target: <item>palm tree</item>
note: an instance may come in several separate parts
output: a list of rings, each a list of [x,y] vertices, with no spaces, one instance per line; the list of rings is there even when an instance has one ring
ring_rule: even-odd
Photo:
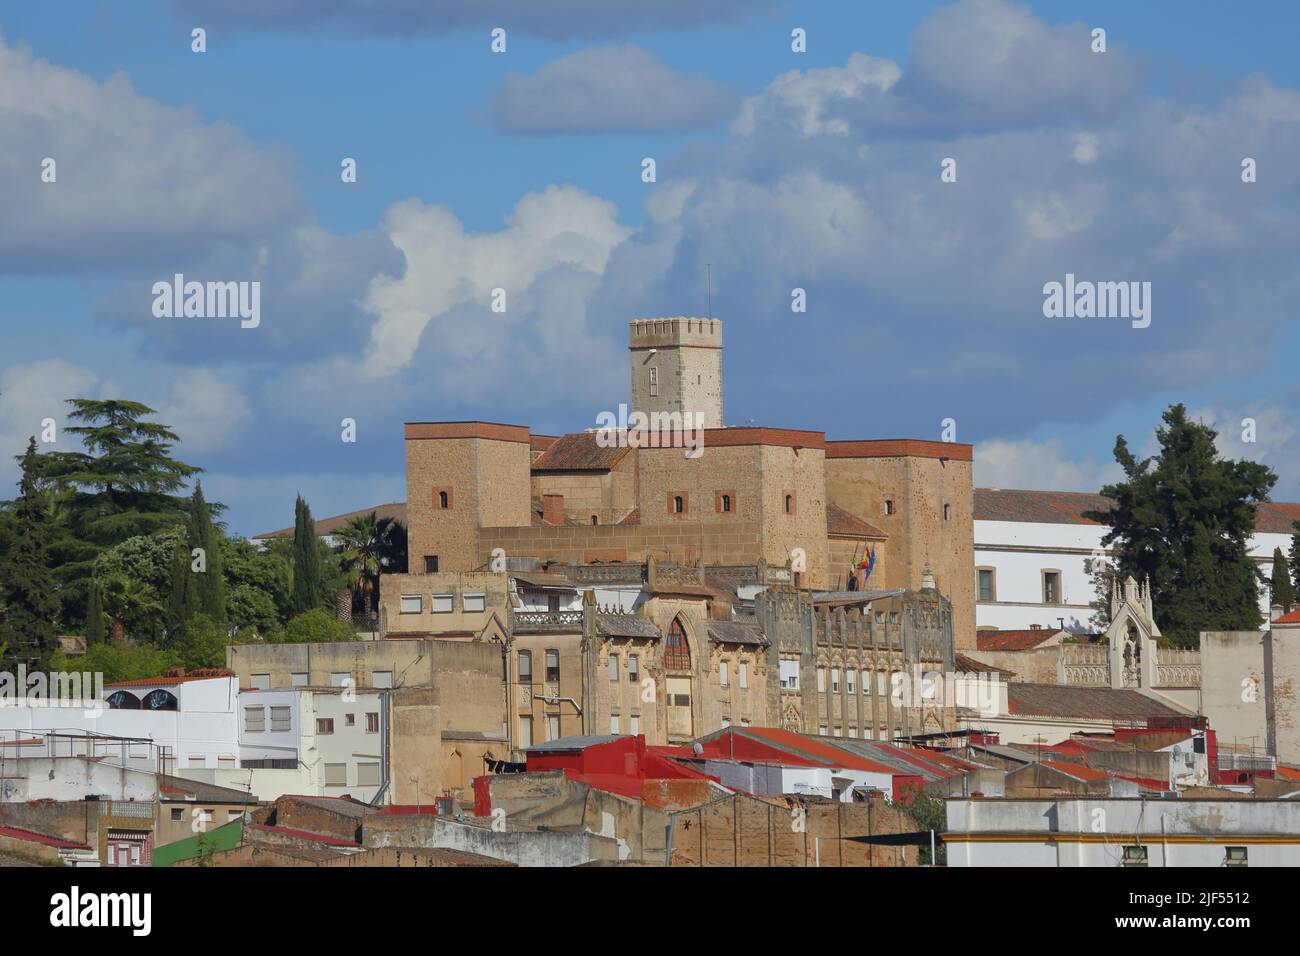
[[[361,601],[366,612],[371,612],[374,607],[374,598],[377,594],[380,574],[385,567],[392,571],[390,556],[395,549],[399,535],[404,545],[405,529],[392,518],[380,517],[373,511],[352,518],[333,534],[342,549],[343,567],[348,571],[354,598]]]
[[[150,586],[140,581],[119,575],[110,575],[103,580],[103,606],[110,619],[112,639],[120,642],[128,628],[132,631],[148,631],[150,639],[157,640],[158,625],[165,610]]]

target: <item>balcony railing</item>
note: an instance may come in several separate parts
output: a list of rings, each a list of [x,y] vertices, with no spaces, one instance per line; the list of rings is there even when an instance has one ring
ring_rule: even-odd
[[[515,633],[569,632],[581,630],[583,625],[583,610],[570,610],[568,611],[525,611],[512,613],[512,626]]]

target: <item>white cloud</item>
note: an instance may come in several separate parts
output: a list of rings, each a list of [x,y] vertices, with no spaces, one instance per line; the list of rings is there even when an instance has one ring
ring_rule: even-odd
[[[8,367],[0,372],[0,464],[0,498],[10,498],[12,485],[18,480],[19,469],[12,456],[25,452],[29,437],[36,436],[39,451],[80,451],[80,439],[65,434],[68,407],[66,399],[110,397],[116,389],[92,370],[60,359],[49,359]],[[56,443],[42,444],[43,420],[54,419],[56,426]]]
[[[160,409],[158,417],[178,435],[187,451],[211,452],[222,448],[235,433],[236,429],[251,416],[250,407],[242,391],[234,385],[222,381],[211,369],[199,369],[180,371],[173,383],[169,398]]]
[[[0,209],[0,262],[20,271],[61,271],[123,263],[137,267],[157,257],[256,235],[301,212],[301,199],[283,158],[252,144],[238,129],[226,123],[204,124],[192,110],[169,108],[136,93],[123,73],[100,83],[83,74],[34,58],[28,49],[8,45],[0,38]],[[56,182],[41,182],[44,159],[55,160]]]
[[[996,439],[976,443],[974,450],[973,480],[976,487],[1041,490],[1096,492],[1105,484],[1122,479],[1122,471],[1114,461],[1099,463],[1092,458],[1070,459],[1062,440],[1054,438],[1045,441]]]
[[[704,76],[688,76],[674,72],[650,52],[624,43],[607,47],[583,50],[545,64],[533,75],[508,74],[492,97],[487,114],[498,128],[515,133],[543,135],[558,133],[689,130],[713,126],[735,111],[738,100]]]

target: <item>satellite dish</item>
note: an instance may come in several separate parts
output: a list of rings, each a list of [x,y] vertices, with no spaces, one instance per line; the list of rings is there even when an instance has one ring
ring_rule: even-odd
[[[693,751],[694,755],[698,756],[702,755],[703,750],[702,745],[698,742],[693,743]]]

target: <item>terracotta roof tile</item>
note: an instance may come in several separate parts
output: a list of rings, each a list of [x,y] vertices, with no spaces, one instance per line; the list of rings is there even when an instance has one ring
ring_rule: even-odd
[[[1137,719],[1155,717],[1186,717],[1184,713],[1165,705],[1134,690],[1097,687],[1082,687],[1014,682],[1007,684],[1009,714],[1021,715],[1093,719]]]
[[[1114,500],[1095,493],[1005,489],[975,488],[974,493],[974,519],[984,521],[1078,524],[1098,524],[1082,516],[1083,512],[1093,510],[1105,512],[1113,508]],[[1274,502],[1257,503],[1256,532],[1261,533],[1293,534],[1293,522],[1300,521],[1300,503]]]
[[[532,471],[607,471],[615,467],[631,449],[627,447],[601,447],[599,433],[592,431],[567,434],[555,440],[532,464]]]
[[[884,539],[888,537],[885,532],[855,515],[836,505],[828,503],[826,507],[827,533],[833,535],[842,535],[863,538]]]
[[[983,651],[1016,651],[1034,649],[1062,632],[1058,629],[1044,628],[1035,628],[1022,630],[1006,630],[977,632],[977,649]]]

